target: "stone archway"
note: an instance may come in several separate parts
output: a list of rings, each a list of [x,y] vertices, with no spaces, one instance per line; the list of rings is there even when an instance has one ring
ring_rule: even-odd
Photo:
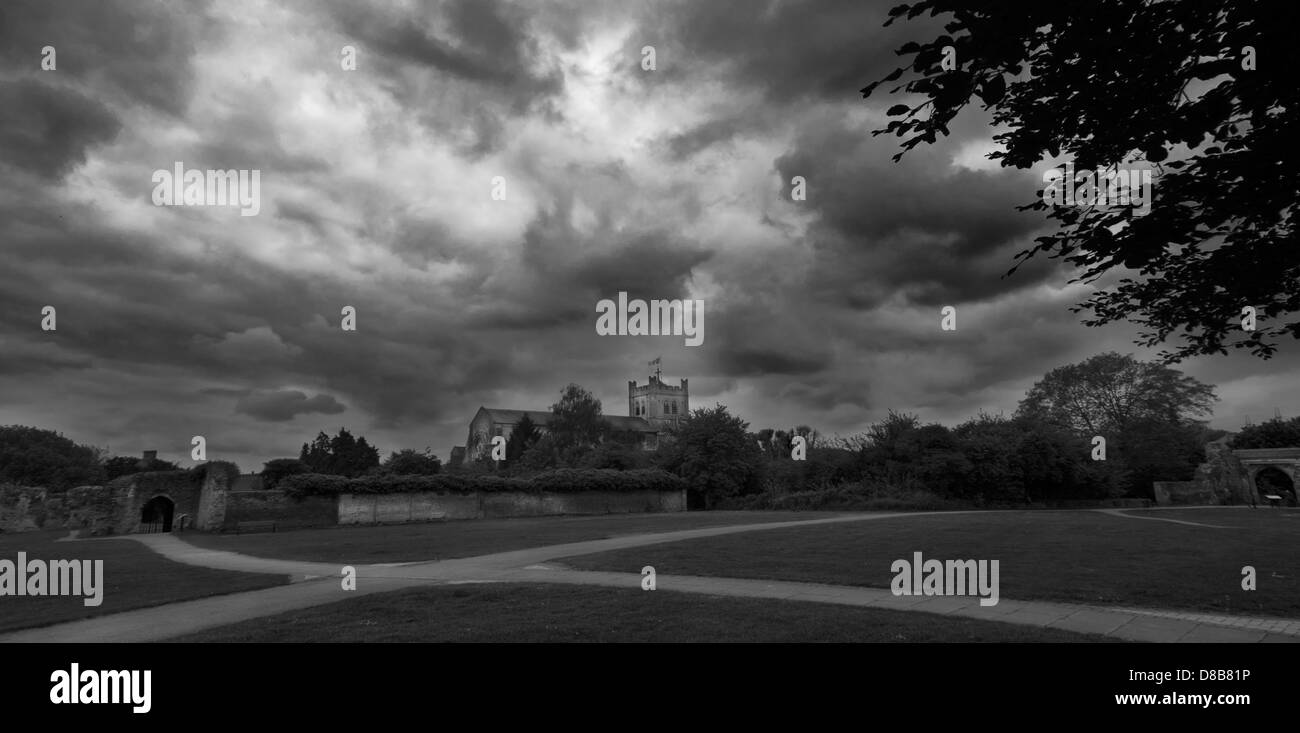
[[[1263,495],[1270,494],[1282,496],[1285,503],[1295,506],[1300,494],[1297,489],[1300,484],[1300,447],[1287,448],[1233,449],[1232,454],[1239,462],[1242,480],[1251,503],[1264,502]]]
[[[152,498],[141,507],[141,526],[143,532],[171,532],[175,507],[173,500],[166,496],[159,495]]]
[[[1284,466],[1265,465],[1252,472],[1252,483],[1257,493],[1261,498],[1267,495],[1281,496],[1285,505],[1290,506],[1297,506],[1297,493],[1294,479]]]

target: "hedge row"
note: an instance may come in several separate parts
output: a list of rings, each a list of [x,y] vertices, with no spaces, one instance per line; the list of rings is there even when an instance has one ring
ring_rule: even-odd
[[[478,492],[571,493],[603,491],[625,493],[645,491],[681,491],[687,488],[686,482],[679,477],[658,469],[644,469],[625,471],[609,469],[558,469],[527,478],[511,478],[488,475],[439,474],[430,476],[412,475],[379,475],[354,478],[320,474],[298,474],[285,477],[277,486],[287,495],[294,497],[321,495],[415,493],[466,494]]]

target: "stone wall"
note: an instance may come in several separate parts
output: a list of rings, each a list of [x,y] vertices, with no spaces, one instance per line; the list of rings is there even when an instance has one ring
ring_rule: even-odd
[[[67,529],[87,535],[125,534],[141,531],[142,510],[145,504],[156,497],[167,497],[173,504],[173,529],[179,528],[182,515],[189,515],[187,526],[211,530],[220,528],[224,517],[227,489],[232,475],[225,464],[218,462],[209,465],[201,474],[183,470],[138,473],[118,478],[103,486],[83,486],[60,492],[32,488],[0,490],[0,531],[26,531],[36,529]]]
[[[1222,503],[1212,487],[1199,480],[1186,481],[1153,482],[1153,489],[1157,505],[1165,506],[1172,505],[1214,505]]]
[[[10,485],[0,486],[0,532],[23,532],[41,529],[45,522],[48,509],[46,501],[46,491],[43,489]]]
[[[426,521],[437,518],[460,519],[564,515],[590,515],[618,513],[686,511],[686,498],[684,492],[634,492],[630,493],[590,492],[567,494],[531,494],[516,492],[492,492],[461,495],[414,493],[369,495],[343,494],[338,497],[338,524],[366,524]]]
[[[124,506],[116,520],[112,533],[121,534],[136,532],[142,530],[141,515],[144,505],[155,497],[166,497],[174,503],[173,527],[179,527],[181,515],[187,515],[197,528],[205,528],[198,522],[204,518],[200,511],[203,497],[206,492],[205,488],[216,472],[208,471],[201,484],[190,471],[179,470],[174,471],[151,472],[128,475],[112,481],[108,486],[116,492],[126,491]]]
[[[144,504],[161,495],[173,501],[173,529],[179,529],[182,514],[190,517],[186,526],[205,531],[233,530],[241,521],[273,521],[283,528],[428,521],[436,518],[461,519],[686,511],[686,492],[598,492],[539,494],[516,492],[488,492],[463,495],[420,493],[291,498],[276,490],[231,490],[231,485],[248,485],[220,463],[210,465],[200,474],[190,471],[149,472],[122,477],[105,486],[80,487],[58,494],[39,488],[0,486],[0,533],[66,528],[88,535],[124,534],[142,531],[141,517]]]
[[[265,489],[263,477],[259,474],[244,474],[238,476],[231,484],[230,491],[258,491]]]
[[[85,535],[110,535],[135,531],[139,524],[139,504],[134,504],[130,484],[119,480],[104,486],[90,486],[73,488],[61,496],[51,496],[49,516],[45,528],[57,527],[79,532]],[[135,511],[135,523],[127,522],[130,511]]]
[[[131,498],[128,484],[115,482],[115,485],[77,487],[64,492],[53,492],[40,488],[8,486],[0,487],[0,532],[20,532],[44,529],[63,529],[101,535],[121,532]]]
[[[1216,504],[1244,504],[1251,503],[1254,491],[1248,481],[1246,469],[1228,445],[1229,437],[1225,437],[1205,445],[1206,461],[1198,467],[1195,480],[1201,483],[1214,496]]]
[[[1228,444],[1230,435],[1205,444],[1205,461],[1198,466],[1194,478],[1189,481],[1175,481],[1153,482],[1153,492],[1157,505],[1227,505],[1252,503],[1254,492],[1246,468]]]
[[[328,526],[336,524],[340,516],[337,502],[334,497],[314,496],[297,499],[291,498],[278,491],[253,490],[249,491],[233,491],[225,494],[225,509],[222,523],[219,529],[233,530],[240,521],[276,521],[277,529],[286,528]]]

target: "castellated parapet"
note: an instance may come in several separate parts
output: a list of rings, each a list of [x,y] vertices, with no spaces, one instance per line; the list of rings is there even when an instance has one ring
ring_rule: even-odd
[[[658,375],[650,375],[646,385],[638,385],[635,380],[628,381],[628,416],[640,417],[656,425],[664,427],[674,426],[689,414],[689,394],[688,379],[680,379],[680,386],[669,385],[662,381]]]

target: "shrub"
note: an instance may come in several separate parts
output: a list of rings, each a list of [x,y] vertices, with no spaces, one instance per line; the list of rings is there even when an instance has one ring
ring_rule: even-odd
[[[609,469],[558,469],[537,475],[528,480],[538,491],[556,493],[577,493],[593,491],[625,492],[648,491],[680,491],[687,489],[687,482],[679,477],[662,470],[654,469],[640,469],[628,471],[620,471]]]
[[[1275,418],[1256,425],[1246,426],[1228,442],[1232,449],[1284,448],[1300,446],[1300,416],[1286,420]]]
[[[226,461],[210,461],[194,467],[188,470],[189,476],[195,485],[202,485],[209,475],[224,475],[226,487],[230,487],[240,475],[240,469],[236,464]],[[172,474],[176,472],[160,472],[156,475]],[[142,477],[155,474],[138,474]]]
[[[342,493],[349,493],[349,479],[341,476],[328,474],[305,473],[287,476],[279,482],[278,487],[288,496],[296,498],[318,495],[336,495]]]
[[[628,492],[639,491],[680,491],[687,487],[682,479],[660,470],[646,469],[631,471],[618,471],[603,469],[557,469],[525,479],[499,476],[452,473],[429,476],[380,475],[352,478],[322,474],[300,474],[288,476],[278,486],[287,496],[298,497],[320,495],[413,493],[464,494],[476,492],[573,493],[592,491]]]
[[[78,444],[53,431],[21,426],[0,426],[0,481],[50,489],[54,491],[63,491],[76,486],[95,484],[103,481],[105,474],[94,448]]]
[[[292,458],[279,458],[266,462],[261,473],[264,488],[269,489],[276,488],[280,481],[289,476],[306,473],[310,470],[309,466],[301,460]]]
[[[421,475],[425,476],[439,474],[441,470],[441,462],[427,447],[423,452],[412,449],[404,449],[392,453],[382,466],[382,472],[394,475]]]

